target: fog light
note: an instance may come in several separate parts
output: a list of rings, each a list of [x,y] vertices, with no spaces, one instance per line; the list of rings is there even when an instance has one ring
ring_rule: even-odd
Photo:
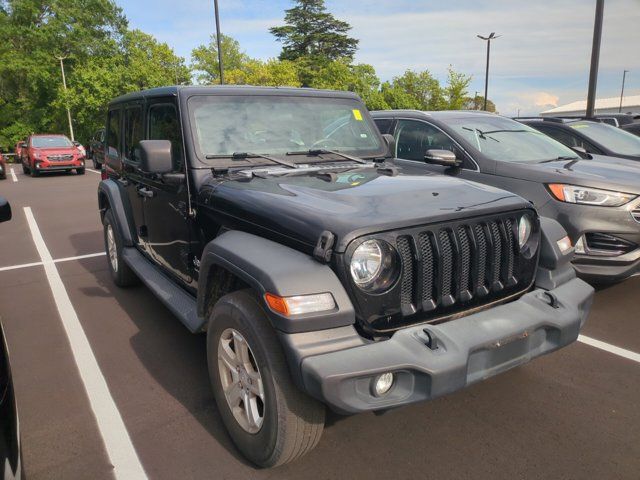
[[[388,372],[380,375],[375,378],[374,383],[374,395],[379,397],[384,395],[389,392],[394,382],[394,373]]]
[[[586,254],[584,236],[581,236],[575,245],[575,253],[580,254]]]

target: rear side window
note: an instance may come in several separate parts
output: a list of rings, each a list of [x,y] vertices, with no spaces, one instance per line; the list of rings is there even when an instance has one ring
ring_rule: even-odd
[[[138,106],[129,108],[125,109],[124,148],[124,159],[127,161],[137,163],[140,161],[140,142],[143,138],[143,111],[141,106]]]
[[[121,138],[120,135],[120,126],[121,110],[112,110],[109,112],[107,126],[108,124],[107,141],[107,154],[112,157],[119,157],[120,153]]]
[[[172,145],[172,151],[174,171],[181,171],[183,166],[182,143],[182,136],[176,108],[171,104],[159,104],[150,106],[148,115],[149,135],[149,140],[169,140]]]
[[[390,133],[390,129],[393,122],[393,120],[392,119],[388,119],[374,118],[374,121],[377,127],[381,134],[385,134]]]

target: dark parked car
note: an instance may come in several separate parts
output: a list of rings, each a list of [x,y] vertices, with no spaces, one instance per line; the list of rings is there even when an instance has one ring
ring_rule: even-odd
[[[634,161],[594,155],[592,159],[583,159],[574,151],[532,128],[507,118],[479,112],[443,112],[384,111],[372,113],[381,132],[394,134],[397,141],[397,163],[412,173],[427,172],[445,173],[512,191],[533,202],[540,215],[556,219],[568,232],[577,254],[572,264],[583,278],[596,282],[610,282],[624,279],[640,271],[640,163]]]
[[[75,146],[73,142],[63,135],[31,135],[28,139],[27,143],[22,152],[22,161],[23,173],[28,174],[30,173],[32,177],[38,176],[42,173],[54,171],[61,171],[70,172],[75,170],[77,174],[81,175],[85,173],[85,158],[83,153]]]
[[[627,124],[621,127],[620,128],[624,130],[637,136],[640,136],[640,121],[629,124]]]
[[[626,131],[608,124],[589,120],[576,120],[552,118],[535,118],[533,119],[521,119],[520,121],[546,134],[567,146],[572,148],[576,147],[586,150],[586,153],[631,159],[636,161],[640,160],[640,139]]]
[[[4,480],[17,480],[23,478],[18,417],[9,361],[9,354],[3,329],[0,322],[0,464]],[[0,197],[0,222],[11,220],[11,207],[5,198]]]
[[[104,161],[104,151],[105,129],[101,128],[95,132],[89,143],[88,152],[88,158],[92,159],[93,163],[95,169],[100,169]]]
[[[446,176],[406,176],[385,161],[392,139],[383,140],[361,100],[352,93],[302,89],[239,87],[172,87],[135,93],[113,100],[108,109],[105,168],[98,196],[110,273],[116,285],[127,286],[141,279],[193,333],[207,331],[207,354],[211,383],[220,415],[238,449],[258,466],[273,466],[294,460],[317,445],[324,427],[325,405],[342,414],[384,410],[445,395],[575,341],[590,307],[593,289],[576,277],[569,263],[573,252],[565,231],[556,221],[540,218],[530,204],[512,193]]]
[[[7,173],[7,165],[6,160],[1,151],[0,154],[0,179],[6,179]]]

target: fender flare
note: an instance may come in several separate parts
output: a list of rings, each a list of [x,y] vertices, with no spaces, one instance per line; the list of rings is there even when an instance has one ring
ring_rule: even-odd
[[[117,224],[118,232],[123,240],[124,246],[129,247],[134,246],[133,235],[127,218],[125,206],[120,189],[116,182],[111,179],[100,181],[98,188],[98,198],[101,220],[102,221],[107,208],[111,209]]]
[[[261,298],[268,292],[282,297],[330,292],[336,303],[336,309],[327,312],[297,315],[287,317],[272,311],[264,303],[266,312],[274,328],[285,333],[296,333],[321,330],[351,325],[355,322],[355,311],[350,299],[342,284],[332,269],[328,266],[318,262],[308,255],[278,243],[242,231],[229,231],[222,234],[207,244],[201,257],[197,301],[197,313],[202,318],[206,317],[214,271],[220,267],[235,275],[257,292]]]

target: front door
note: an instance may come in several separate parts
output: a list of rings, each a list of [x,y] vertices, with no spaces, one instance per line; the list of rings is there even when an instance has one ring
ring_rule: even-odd
[[[192,284],[190,260],[191,252],[190,248],[188,192],[186,180],[186,172],[180,123],[175,104],[172,99],[149,104],[147,108],[147,139],[152,140],[170,140],[172,147],[173,165],[172,180],[158,176],[145,176],[144,216],[147,228],[147,245],[150,255],[171,274],[177,277],[187,284]]]

